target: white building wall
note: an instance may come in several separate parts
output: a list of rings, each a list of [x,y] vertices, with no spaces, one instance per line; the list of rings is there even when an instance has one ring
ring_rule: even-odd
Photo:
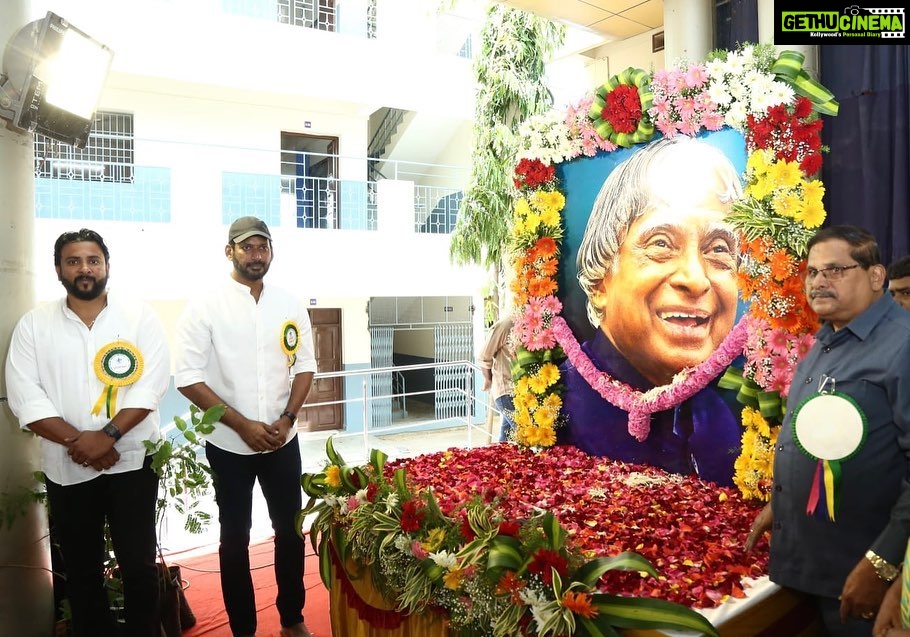
[[[228,274],[231,266],[224,255],[227,228],[222,219],[221,176],[224,171],[279,175],[281,131],[339,137],[339,179],[367,180],[368,115],[381,106],[431,111],[450,121],[469,121],[473,115],[473,83],[469,60],[435,53],[435,12],[416,7],[421,4],[380,0],[379,39],[374,40],[222,14],[220,0],[74,0],[59,8],[46,2],[32,2],[33,19],[40,18],[50,8],[115,51],[113,66],[99,108],[133,114],[136,165],[168,167],[171,172],[171,222],[153,223],[36,218],[34,249],[38,300],[57,298],[61,293],[51,258],[53,240],[62,232],[85,226],[101,232],[111,249],[111,287],[127,287],[153,303],[170,326],[186,300]],[[342,307],[345,364],[369,362],[366,302],[371,296],[476,296],[487,276],[478,268],[456,268],[448,262],[449,235],[414,235],[410,184],[390,181],[382,188],[400,194],[382,203],[379,231],[296,229],[292,200],[283,202],[281,222],[272,229],[276,255],[268,281],[294,289],[318,307]],[[446,162],[468,166],[469,144],[438,149]],[[344,1],[354,12],[358,0]],[[426,51],[415,55],[415,44]]]

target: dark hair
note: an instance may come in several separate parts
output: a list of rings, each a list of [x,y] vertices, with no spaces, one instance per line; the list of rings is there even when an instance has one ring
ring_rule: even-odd
[[[882,264],[879,249],[875,237],[866,230],[857,226],[844,224],[831,226],[820,230],[808,242],[807,249],[810,250],[816,244],[832,240],[843,240],[851,246],[850,255],[864,270],[872,266]]]
[[[94,242],[101,248],[106,262],[109,262],[109,251],[102,237],[96,232],[89,229],[83,228],[77,231],[73,231],[65,232],[58,237],[54,246],[54,266],[60,266],[62,248],[68,244],[78,242]]]
[[[895,261],[889,266],[887,275],[889,280],[902,278],[910,276],[910,255],[901,258]]]

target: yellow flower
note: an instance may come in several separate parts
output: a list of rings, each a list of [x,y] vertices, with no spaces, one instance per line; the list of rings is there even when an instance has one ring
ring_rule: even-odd
[[[556,442],[556,437],[555,430],[551,427],[547,428],[543,428],[540,432],[540,445],[544,447],[552,447]]]
[[[465,578],[465,574],[463,569],[455,567],[451,569],[443,576],[444,587],[451,590],[457,590],[461,585]]]
[[[761,200],[773,193],[774,189],[774,184],[772,180],[763,176],[755,182],[749,185],[746,189],[745,194],[759,200]]]
[[[788,191],[779,194],[774,197],[773,202],[774,211],[781,216],[798,219],[802,212],[802,202],[798,196],[792,191]]]
[[[552,427],[554,420],[554,414],[551,410],[539,409],[534,412],[533,419],[536,424],[541,427]]]
[[[767,157],[764,150],[760,149],[755,151],[748,157],[746,167],[747,171],[751,172],[757,178],[767,173],[768,167]]]
[[[541,212],[540,217],[542,223],[547,226],[554,227],[559,225],[561,220],[559,211],[549,208]]]
[[[341,468],[335,464],[329,466],[325,469],[326,481],[327,486],[334,488],[340,487],[342,483],[341,476]]]
[[[560,372],[558,367],[551,363],[546,363],[541,366],[537,373],[537,376],[546,383],[546,386],[551,386],[559,380],[560,376]]]
[[[426,540],[421,545],[427,552],[435,552],[445,539],[445,531],[441,528],[437,527],[430,531]]]
[[[533,446],[548,447],[555,444],[555,433],[552,427],[536,427],[532,426],[526,428],[524,432],[527,446]]]
[[[529,377],[529,386],[532,391],[537,394],[540,394],[546,391],[546,390],[549,385],[546,380],[538,375],[533,376]]]
[[[798,163],[782,160],[776,162],[769,167],[769,176],[777,186],[791,188],[796,187],[802,180],[802,173]]]
[[[823,184],[818,180],[812,180],[804,183],[802,186],[802,194],[804,199],[808,201],[814,201],[821,202],[825,191]]]
[[[808,228],[817,228],[823,223],[826,217],[826,212],[821,202],[812,200],[804,202],[803,212],[801,220],[804,225]]]
[[[562,401],[561,397],[557,394],[553,393],[548,395],[542,402],[542,407],[552,410],[555,412],[560,410],[562,405]]]
[[[525,217],[524,228],[527,232],[536,233],[541,223],[541,218],[539,214],[531,212]]]
[[[516,424],[519,428],[523,427],[530,426],[532,421],[530,411],[526,409],[516,410],[513,414],[513,418]]]
[[[532,205],[540,211],[549,210],[557,212],[561,211],[565,204],[565,197],[558,191],[547,191],[537,190],[532,197]]]
[[[529,201],[525,198],[521,198],[516,201],[514,210],[516,218],[525,217],[531,213]]]

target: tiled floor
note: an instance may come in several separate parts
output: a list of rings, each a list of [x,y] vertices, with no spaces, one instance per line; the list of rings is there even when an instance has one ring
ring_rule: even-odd
[[[368,461],[370,449],[379,448],[392,459],[417,455],[454,447],[474,447],[487,444],[490,438],[484,425],[468,428],[463,426],[426,429],[433,426],[427,413],[416,404],[409,412],[409,420],[393,422],[393,430],[403,426],[408,429],[365,436],[361,433],[349,434],[342,432],[302,432],[298,434],[304,472],[319,472],[328,464],[324,446],[329,436],[335,435],[334,447],[347,464],[363,464]],[[192,534],[183,530],[183,520],[177,512],[169,511],[160,534],[164,553],[173,553],[198,550],[202,552],[212,551],[217,546],[219,531],[217,520],[217,509],[213,496],[199,507],[213,516],[212,522],[200,534]],[[254,490],[253,517],[251,541],[261,540],[273,536],[264,500],[257,484]],[[498,434],[498,423],[492,427]]]

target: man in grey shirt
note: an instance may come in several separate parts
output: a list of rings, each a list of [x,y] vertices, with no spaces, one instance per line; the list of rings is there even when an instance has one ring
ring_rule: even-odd
[[[816,336],[816,343],[796,368],[788,399],[788,407],[775,451],[774,484],[770,504],[759,514],[745,545],[750,549],[761,534],[771,529],[770,577],[775,583],[809,594],[817,602],[827,635],[871,636],[874,618],[889,584],[898,575],[910,527],[910,316],[885,291],[886,274],[874,237],[862,228],[844,225],[821,229],[810,241],[804,287],[810,305],[824,323]]]

